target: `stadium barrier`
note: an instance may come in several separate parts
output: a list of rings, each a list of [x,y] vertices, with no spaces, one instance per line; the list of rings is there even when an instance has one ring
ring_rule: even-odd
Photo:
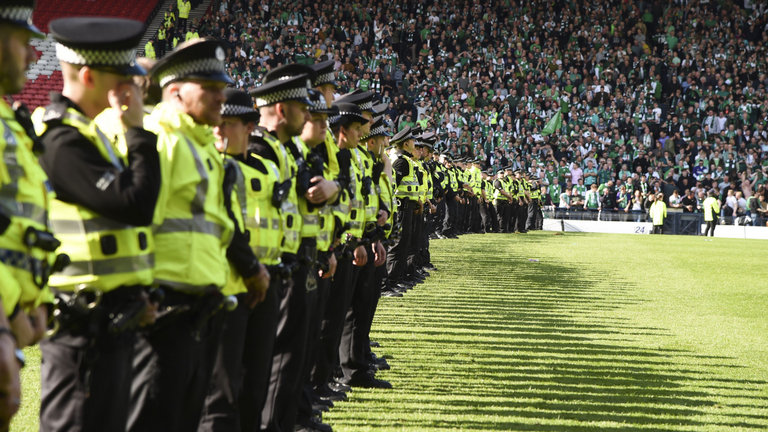
[[[601,233],[624,234],[650,234],[652,230],[652,223],[646,220],[645,214],[638,220],[626,220],[625,214],[572,211],[557,213],[550,211],[544,211],[543,230],[548,231]],[[664,225],[664,234],[693,235],[701,235],[706,227],[702,214],[694,213],[679,213],[673,212],[669,213]],[[719,224],[715,231],[715,237],[724,238],[757,239],[768,240],[768,228],[766,228],[764,219],[759,219],[760,226],[744,225],[732,225],[732,218],[724,218],[727,224]]]

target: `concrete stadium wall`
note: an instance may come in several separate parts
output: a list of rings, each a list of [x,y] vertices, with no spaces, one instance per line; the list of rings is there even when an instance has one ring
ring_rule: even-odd
[[[599,233],[626,234],[650,234],[652,230],[652,223],[596,221],[567,220],[557,219],[545,219],[543,225],[543,230],[548,231],[580,232]],[[722,225],[718,225],[715,231],[715,237],[724,238],[757,239],[764,240],[768,240],[768,228],[764,227],[742,226]],[[701,225],[701,232],[705,231],[705,225]]]

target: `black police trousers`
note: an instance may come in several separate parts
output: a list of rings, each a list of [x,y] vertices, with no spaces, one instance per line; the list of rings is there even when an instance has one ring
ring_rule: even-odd
[[[130,408],[131,367],[136,333],[130,332],[116,336],[105,335],[92,338],[72,333],[67,330],[60,330],[57,335],[40,343],[42,357],[41,370],[41,389],[40,432],[55,432],[69,430],[88,431],[125,430]]]
[[[397,224],[400,228],[400,235],[387,252],[387,261],[388,281],[392,284],[396,284],[402,282],[405,278],[408,265],[408,258],[412,244],[413,237],[414,212],[416,204],[413,200],[402,199],[399,206],[396,214]]]
[[[219,340],[210,384],[198,430],[199,432],[234,431],[241,431],[239,403],[243,380],[243,355],[248,319],[251,311],[245,303],[247,294],[239,294],[237,309],[227,312],[222,312],[223,316],[222,332]]]
[[[166,287],[165,299],[161,305],[161,311],[164,307],[193,306],[191,310],[185,311],[160,321],[138,336],[135,348],[133,368],[134,376],[131,391],[131,409],[127,431],[132,432],[146,432],[178,430],[191,431],[197,430],[208,390],[220,336],[223,317],[222,313],[218,313],[206,320],[200,321],[199,312],[193,305],[200,303],[201,297],[183,294]]]
[[[316,303],[316,280],[314,274],[315,269],[314,262],[316,255],[316,239],[303,238],[298,251],[297,266],[293,274],[293,289],[285,291],[279,301],[278,322],[273,350],[272,369],[266,400],[262,413],[261,425],[263,430],[272,431],[292,431],[295,425],[299,399],[303,388],[302,375],[306,354],[308,327],[308,297],[314,297],[312,303]]]
[[[248,317],[242,361],[243,365],[243,385],[239,400],[239,410],[241,430],[245,432],[258,432],[261,428],[261,414],[266,401],[267,394],[272,368],[272,356],[278,318],[279,299],[284,291],[289,290],[293,283],[292,279],[283,277],[276,267],[268,266],[270,273],[270,286],[266,294],[265,300],[252,309]]]
[[[457,227],[458,215],[458,203],[454,199],[454,195],[449,198],[446,194],[445,203],[446,207],[445,216],[443,223],[443,234],[456,234],[458,229]]]
[[[380,296],[380,288],[376,280],[376,268],[374,264],[374,253],[371,243],[365,246],[368,254],[366,265],[360,268],[356,283],[353,289],[351,301],[345,315],[344,328],[339,347],[339,356],[343,379],[347,381],[356,376],[365,374],[368,370],[369,348],[369,333],[372,323],[376,305]]]
[[[321,329],[331,290],[331,278],[324,279],[317,277],[317,301],[314,307],[308,305],[308,330],[306,354],[302,375],[303,391],[299,399],[297,418],[297,423],[301,424],[301,421],[312,417],[313,389],[312,378],[312,374],[321,352]]]
[[[315,364],[311,376],[311,382],[314,387],[322,386],[330,381],[339,363],[339,347],[344,327],[346,314],[352,297],[352,288],[355,284],[360,269],[352,264],[352,247],[343,246],[337,249],[337,269],[332,282],[321,327],[321,334]]]
[[[509,220],[511,213],[511,207],[508,201],[502,200],[496,200],[496,206],[497,224],[499,228],[499,232],[505,233],[508,232]]]

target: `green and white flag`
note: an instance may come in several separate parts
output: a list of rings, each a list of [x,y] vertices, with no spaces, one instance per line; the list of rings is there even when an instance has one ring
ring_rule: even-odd
[[[562,126],[562,114],[559,109],[551,119],[547,122],[542,131],[541,134],[545,136],[552,134],[559,130]]]

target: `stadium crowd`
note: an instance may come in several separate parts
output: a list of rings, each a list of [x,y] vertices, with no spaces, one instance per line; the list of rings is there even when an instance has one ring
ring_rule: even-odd
[[[722,216],[751,215],[754,222],[765,213],[765,203],[757,201],[757,189],[768,178],[768,104],[765,30],[768,23],[767,6],[720,1],[490,2],[355,2],[338,4],[303,1],[271,1],[221,0],[194,26],[200,35],[212,35],[228,42],[228,69],[240,88],[252,89],[269,69],[287,63],[311,64],[326,59],[335,59],[340,95],[354,88],[376,91],[388,106],[387,116],[400,127],[417,125],[438,132],[438,147],[456,157],[480,158],[482,168],[496,171],[508,165],[527,170],[546,190],[544,204],[556,208],[582,207],[591,183],[600,185],[602,211],[636,213],[651,194],[662,192],[668,205],[678,208],[672,191],[687,199],[692,191],[697,204],[678,207],[699,213],[707,190],[716,187],[722,204]],[[740,206],[726,203],[738,193],[749,203]]]

